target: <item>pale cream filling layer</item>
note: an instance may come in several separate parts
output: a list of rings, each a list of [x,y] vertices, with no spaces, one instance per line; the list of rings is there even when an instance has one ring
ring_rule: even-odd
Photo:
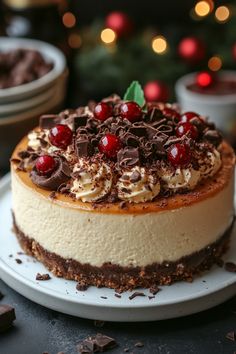
[[[104,262],[109,262],[123,266],[142,266],[149,265],[155,262],[160,263],[164,261],[175,261],[184,256],[189,255],[204,248],[218,239],[230,225],[234,214],[233,200],[234,192],[234,180],[233,176],[226,187],[214,196],[186,207],[165,211],[140,214],[112,214],[97,212],[82,211],[57,205],[56,201],[52,202],[24,184],[13,170],[12,177],[12,195],[13,209],[18,226],[25,235],[34,239],[47,250],[65,258],[71,258],[82,263],[88,263],[95,266],[101,266]]]

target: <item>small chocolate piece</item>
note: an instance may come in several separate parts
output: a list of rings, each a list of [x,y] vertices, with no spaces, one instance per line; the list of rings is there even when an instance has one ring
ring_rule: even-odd
[[[236,340],[236,336],[234,331],[231,331],[226,334],[226,338],[232,341],[235,341]]]
[[[15,319],[16,319],[15,312],[14,308],[8,305],[0,305],[0,332],[2,332],[10,328],[12,325]]]
[[[84,114],[79,116],[77,115],[72,117],[72,129],[75,133],[76,131],[79,127],[86,126],[88,119],[89,118],[88,115]]]
[[[82,282],[78,282],[76,286],[76,289],[79,291],[86,291],[88,289],[88,285],[86,283]]]
[[[82,354],[90,354],[98,352],[104,352],[117,346],[117,345],[116,341],[112,338],[105,335],[99,334],[95,335],[97,336],[90,336],[77,346],[77,350]]]
[[[58,116],[56,115],[50,114],[46,114],[48,115],[42,115],[39,120],[39,125],[41,129],[50,129],[54,127],[59,121],[60,120]]]
[[[106,296],[100,296],[100,298],[104,299],[108,299],[107,298]]]
[[[22,264],[22,260],[21,260],[17,258],[16,260],[15,258],[16,263],[18,264]]]
[[[140,341],[136,343],[135,344],[134,346],[138,348],[144,347],[144,344]]]
[[[51,278],[49,274],[43,274],[37,273],[36,278],[36,280],[43,281],[50,280]]]
[[[118,298],[121,298],[121,295],[116,293],[113,295]]]
[[[236,271],[236,264],[232,262],[226,262],[224,265],[224,267],[226,271],[235,273]]]
[[[145,297],[146,295],[142,292],[134,292],[130,297],[129,295],[129,299],[132,300],[137,297]]]
[[[130,182],[132,183],[136,183],[141,180],[141,176],[139,172],[138,171],[134,171],[130,177]]]
[[[150,288],[149,290],[151,294],[156,295],[160,290],[157,286],[153,285],[155,286],[150,287]]]
[[[76,154],[78,158],[91,156],[93,153],[93,147],[89,140],[86,138],[82,139],[76,140],[75,145]]]
[[[125,147],[125,148],[120,150],[117,155],[118,164],[122,167],[130,167],[136,165],[138,165],[140,160],[139,151],[139,149],[137,148],[129,147]]]
[[[208,130],[204,133],[203,138],[208,141],[212,144],[217,147],[221,142],[222,141],[222,137],[219,132],[215,130],[210,130],[210,129]]]

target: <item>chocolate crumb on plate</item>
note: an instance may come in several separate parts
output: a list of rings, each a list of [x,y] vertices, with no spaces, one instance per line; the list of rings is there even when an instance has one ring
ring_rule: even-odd
[[[108,350],[112,349],[117,346],[117,345],[116,341],[112,338],[102,334],[99,333],[95,335],[97,336],[91,336],[87,338],[81,343],[77,345],[77,349],[79,353],[84,354],[90,354],[100,352],[104,352]]]
[[[144,347],[144,344],[140,341],[136,343],[135,344],[134,346],[139,348]]]
[[[156,295],[160,290],[161,289],[156,286],[152,286],[152,288],[151,286],[149,290],[151,294]]]
[[[50,280],[51,278],[49,274],[43,274],[37,273],[36,278],[36,280],[43,281]]]
[[[118,298],[119,298],[123,297],[119,294],[115,293],[114,296]]]
[[[79,291],[86,291],[88,289],[88,285],[86,283],[82,282],[78,282],[76,286],[76,289]]]
[[[21,260],[17,258],[16,260],[15,258],[16,263],[18,264],[22,264],[22,260]]]
[[[236,336],[234,331],[231,331],[226,334],[226,338],[232,341],[235,341],[236,340]]]
[[[129,295],[129,299],[132,300],[136,297],[145,297],[146,295],[142,292],[134,292],[130,297]]]
[[[15,309],[12,307],[8,305],[0,305],[0,332],[2,332],[9,329],[12,325],[14,321],[16,318],[15,313]]]
[[[107,298],[106,296],[100,296],[100,298],[104,299],[108,299]]]
[[[226,262],[224,266],[225,270],[229,272],[236,272],[236,264],[232,262]]]
[[[154,298],[156,297],[154,296],[148,296],[149,300],[153,299]]]

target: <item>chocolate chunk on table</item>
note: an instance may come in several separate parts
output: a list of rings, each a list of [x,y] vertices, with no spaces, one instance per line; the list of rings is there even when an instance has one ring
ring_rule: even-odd
[[[90,354],[100,352],[104,352],[117,346],[117,345],[116,341],[112,338],[102,334],[99,333],[95,336],[91,336],[87,338],[81,343],[77,346],[78,352],[82,354]]]
[[[15,319],[16,319],[15,312],[14,308],[8,305],[0,305],[0,332],[1,332],[5,331],[11,327]]]

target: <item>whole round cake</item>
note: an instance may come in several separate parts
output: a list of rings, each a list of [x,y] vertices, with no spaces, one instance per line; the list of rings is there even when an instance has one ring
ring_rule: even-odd
[[[180,280],[192,281],[193,275],[209,268],[218,261],[229,245],[230,233],[234,217],[233,197],[234,193],[234,154],[230,146],[223,141],[220,134],[208,120],[193,112],[180,113],[175,105],[156,103],[146,103],[139,99],[135,89],[128,92],[123,99],[114,94],[98,103],[90,102],[87,106],[72,110],[66,110],[57,115],[46,115],[41,117],[39,126],[20,142],[13,154],[11,161],[14,229],[21,245],[26,252],[36,257],[57,276],[76,280],[89,285],[104,286],[121,290],[167,284]]]

